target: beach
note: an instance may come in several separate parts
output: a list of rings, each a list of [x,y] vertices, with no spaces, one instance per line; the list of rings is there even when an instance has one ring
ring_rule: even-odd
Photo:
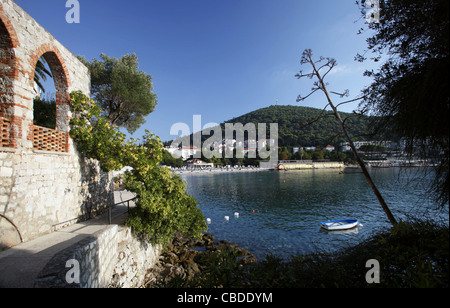
[[[209,174],[232,173],[256,172],[269,171],[270,169],[261,168],[257,167],[237,167],[223,168],[217,167],[219,168],[213,168],[195,169],[179,168],[181,169],[172,168],[172,170],[175,174],[182,175],[205,175]]]

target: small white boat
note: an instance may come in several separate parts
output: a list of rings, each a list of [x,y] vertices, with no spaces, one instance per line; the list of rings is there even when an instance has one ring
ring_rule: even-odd
[[[325,222],[320,223],[321,227],[326,230],[330,231],[345,230],[352,229],[358,226],[359,222],[359,220],[353,219],[345,219],[343,220],[337,220]]]

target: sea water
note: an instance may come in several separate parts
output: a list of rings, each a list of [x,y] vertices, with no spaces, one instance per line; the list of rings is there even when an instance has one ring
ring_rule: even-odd
[[[376,233],[391,226],[381,207],[362,173],[358,169],[336,170],[324,170],[248,172],[207,173],[199,175],[181,175],[187,182],[187,191],[196,198],[205,217],[210,219],[208,232],[215,236],[216,240],[228,240],[252,252],[260,259],[270,254],[286,258],[295,255],[321,251],[325,252],[334,251],[363,241]],[[370,173],[394,215],[398,219],[409,219],[413,217],[424,217],[448,222],[448,206],[444,209],[437,209],[431,198],[428,185],[433,177],[433,171],[415,168],[404,169],[394,168],[372,169]],[[327,232],[321,229],[319,223],[324,221],[349,218],[359,219],[363,227],[341,232]]]

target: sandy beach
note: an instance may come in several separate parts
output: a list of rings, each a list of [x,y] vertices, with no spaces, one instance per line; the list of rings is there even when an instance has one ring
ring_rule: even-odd
[[[196,169],[172,169],[172,170],[175,174],[182,175],[206,175],[211,174],[232,173],[256,172],[269,171],[270,169],[261,168],[257,167],[241,167],[235,168],[231,167],[229,168],[218,168]]]

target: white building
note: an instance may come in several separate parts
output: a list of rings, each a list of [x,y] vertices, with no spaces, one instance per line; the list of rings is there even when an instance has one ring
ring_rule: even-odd
[[[335,147],[331,145],[328,145],[322,150],[326,151],[324,150],[331,152],[335,151]]]
[[[356,150],[358,150],[363,146],[372,145],[379,146],[383,146],[389,149],[390,148],[393,146],[393,142],[389,141],[356,141],[354,143]],[[340,144],[341,150],[341,151],[345,152],[346,151],[351,151],[351,149],[350,145],[346,142]]]
[[[201,149],[196,147],[183,147],[179,148],[175,147],[166,147],[165,149],[175,158],[177,159],[181,157],[184,161],[188,159],[192,156],[197,155],[201,153]]]
[[[199,159],[190,159],[186,161],[186,167],[189,169],[198,169],[209,168],[213,168],[215,164],[211,163],[207,163]]]

